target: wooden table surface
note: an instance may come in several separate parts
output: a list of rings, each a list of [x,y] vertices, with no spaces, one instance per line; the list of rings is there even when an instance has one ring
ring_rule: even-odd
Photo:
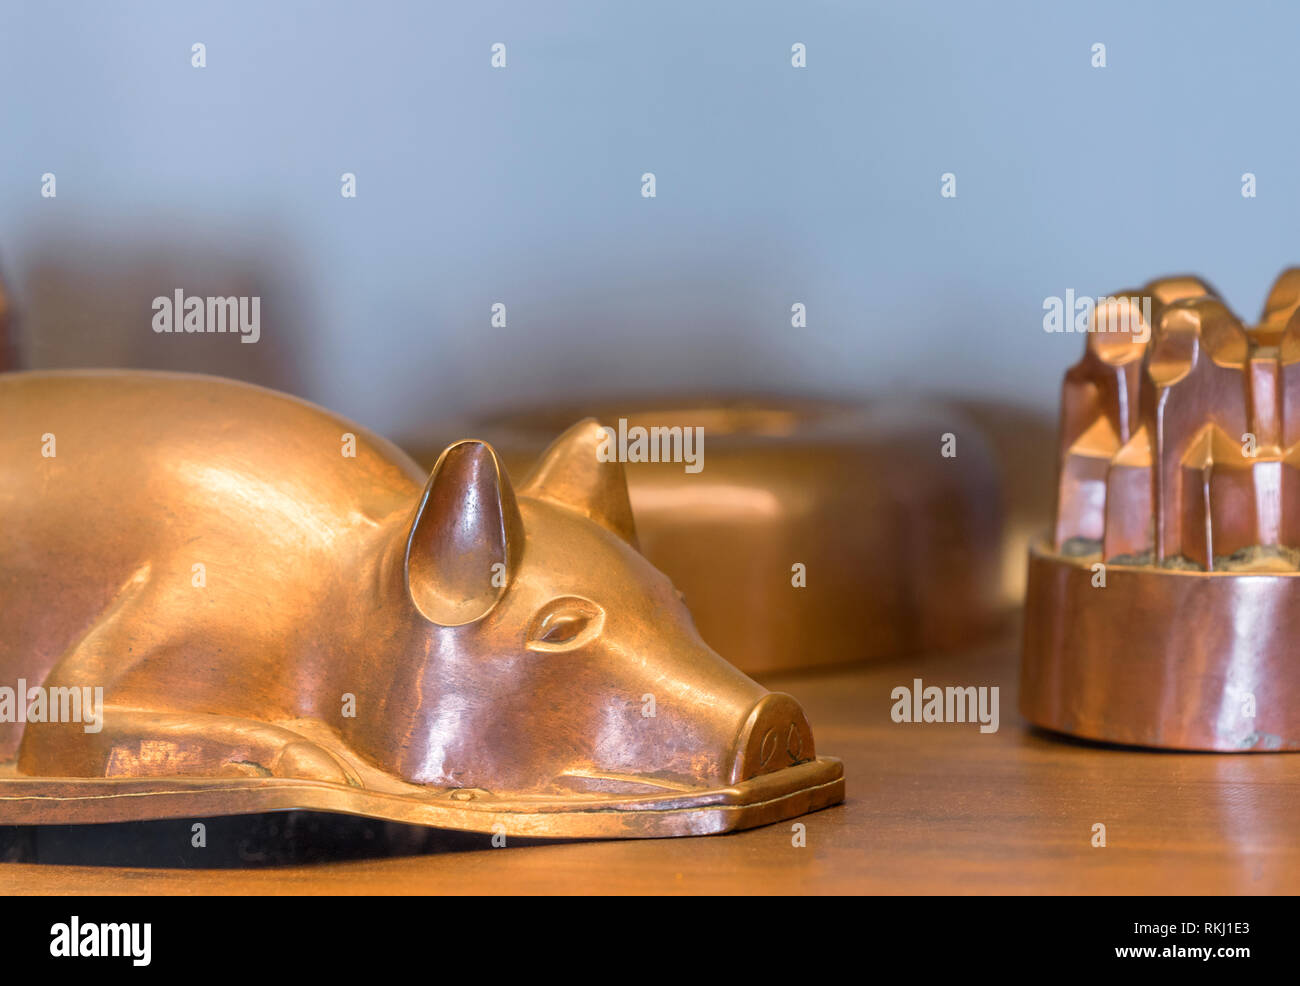
[[[188,893],[203,894],[525,892],[670,893],[1300,893],[1300,756],[1184,754],[1139,751],[1074,742],[1028,729],[1016,711],[1017,637],[1010,634],[995,643],[964,652],[811,676],[768,679],[767,685],[794,693],[810,714],[820,751],[845,760],[848,803],[804,818],[807,847],[793,847],[791,822],[722,837],[646,841],[541,843],[491,848],[484,837],[407,831],[402,855],[308,864],[206,867],[191,853],[183,868],[169,866],[167,852],[134,847],[146,865],[119,866],[18,863],[0,864],[0,893]],[[974,724],[896,724],[890,718],[891,690],[916,678],[928,685],[1000,686],[1001,726],[996,733],[982,735]],[[45,848],[37,857],[99,862],[67,848],[95,842],[87,827],[70,827],[58,834],[9,831],[11,848],[26,835]],[[113,846],[124,846],[150,827],[113,826]],[[1105,824],[1107,846],[1093,848],[1093,825]],[[172,823],[169,837],[186,839],[189,823]],[[215,825],[209,844],[229,835]]]

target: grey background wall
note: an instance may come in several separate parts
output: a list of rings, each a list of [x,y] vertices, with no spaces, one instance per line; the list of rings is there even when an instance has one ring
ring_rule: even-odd
[[[415,436],[431,417],[631,388],[707,392],[763,389],[818,393],[930,392],[995,399],[1051,413],[1062,368],[1076,357],[1081,340],[1042,331],[1043,299],[1069,290],[1096,295],[1183,269],[1204,273],[1238,309],[1253,318],[1276,271],[1299,260],[1300,140],[1292,118],[1300,8],[1288,4],[1024,3],[256,3],[90,3],[4,4],[0,19],[0,264],[22,316],[27,364],[163,366],[233,374],[295,391],[400,437]],[[192,294],[258,294],[262,299],[262,341],[153,334],[150,301],[179,287]],[[492,303],[507,304],[507,328],[489,325]],[[807,304],[807,328],[790,326],[792,303]],[[342,173],[357,175],[357,198],[340,196]],[[956,175],[957,198],[940,196],[942,173]],[[1257,198],[1241,196],[1243,172],[1257,175]],[[206,44],[207,67],[191,67],[192,43]],[[656,174],[656,198],[641,197],[642,173]],[[806,45],[807,68],[791,67],[792,44]],[[45,172],[57,175],[57,198],[40,195]],[[495,42],[506,44],[507,67],[489,65]],[[1091,66],[1096,42],[1106,44],[1106,68]]]

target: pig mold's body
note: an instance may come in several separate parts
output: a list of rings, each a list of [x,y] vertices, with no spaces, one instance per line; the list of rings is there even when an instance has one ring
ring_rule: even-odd
[[[0,376],[0,597],[5,631],[0,635],[0,684],[101,685],[109,704],[241,717],[265,723],[320,714],[323,694],[338,707],[337,670],[358,642],[347,638],[345,616],[382,556],[382,542],[406,517],[424,479],[419,468],[392,444],[307,402],[238,382],[182,374],[22,373]],[[0,760],[15,756],[24,724],[0,723]],[[343,455],[348,435],[355,438],[355,457]],[[275,441],[261,440],[273,424]]]
[[[562,837],[650,837],[712,833],[764,824],[840,802],[844,796],[843,766],[831,757],[799,757],[799,745],[811,751],[811,734],[793,699],[763,690],[714,656],[693,672],[753,699],[766,694],[736,741],[751,760],[771,758],[789,722],[790,767],[698,788],[682,787],[663,793],[511,793],[410,783],[354,749],[341,699],[377,678],[389,678],[399,657],[418,694],[420,662],[438,657],[411,645],[391,591],[426,475],[390,442],[311,404],[258,387],[206,376],[115,371],[0,374],[0,687],[103,688],[101,732],[78,723],[0,722],[0,824],[101,822],[298,809],[335,811],[471,831]],[[380,680],[385,715],[420,696]],[[411,738],[390,724],[389,748],[406,749]],[[653,610],[638,617],[660,632]],[[572,724],[555,723],[560,742]]]

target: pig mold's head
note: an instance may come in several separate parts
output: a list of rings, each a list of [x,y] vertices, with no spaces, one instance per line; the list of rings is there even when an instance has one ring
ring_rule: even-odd
[[[456,442],[440,456],[408,527],[400,568],[404,605],[413,609],[414,638],[382,682],[387,767],[407,781],[444,787],[557,794],[655,795],[728,786],[815,758],[813,737],[799,705],[786,694],[768,692],[718,656],[699,637],[683,599],[668,579],[639,553],[623,466],[600,456],[605,430],[590,418],[570,428],[544,455],[516,493],[491,446],[479,441]]]

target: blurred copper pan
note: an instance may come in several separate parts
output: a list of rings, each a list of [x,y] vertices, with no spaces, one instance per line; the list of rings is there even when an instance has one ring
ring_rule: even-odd
[[[626,399],[518,411],[446,428],[412,450],[421,464],[432,464],[445,436],[465,430],[492,443],[513,475],[524,475],[542,450],[572,422],[590,414],[612,426],[703,428],[701,471],[691,474],[682,462],[627,462],[628,485],[641,549],[684,593],[704,640],[745,672],[759,673],[827,666],[950,647],[992,629],[998,621],[1000,508],[996,466],[983,434],[957,411],[933,405],[877,404],[776,398],[687,401]],[[955,457],[942,455],[945,434],[955,437]],[[797,586],[797,564],[804,566],[806,586]]]
[[[18,358],[15,322],[10,301],[5,288],[3,278],[0,278],[0,372],[18,367]]]

